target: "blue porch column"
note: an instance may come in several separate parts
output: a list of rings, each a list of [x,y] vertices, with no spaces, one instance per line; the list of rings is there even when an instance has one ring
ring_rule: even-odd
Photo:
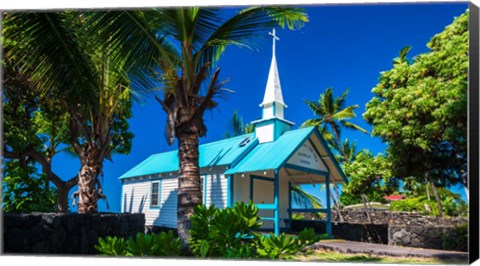
[[[227,180],[227,207],[229,208],[233,206],[234,204],[234,200],[233,196],[234,190],[234,184],[233,175],[228,175]]]
[[[331,214],[331,210],[330,191],[330,174],[329,174],[325,176],[326,180],[326,196],[327,210],[326,215],[327,213],[326,231],[329,236],[332,236]]]
[[[279,172],[277,168],[274,172],[274,233],[276,236],[279,235],[280,231],[280,227],[279,208]]]
[[[288,183],[288,189],[289,199],[288,206],[289,224],[289,231],[292,231],[292,185],[290,181]]]

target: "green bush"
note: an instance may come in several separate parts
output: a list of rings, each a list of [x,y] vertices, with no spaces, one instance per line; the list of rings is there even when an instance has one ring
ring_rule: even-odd
[[[319,240],[319,236],[316,236],[313,229],[306,229],[300,232],[298,236],[288,236],[284,234],[277,236],[272,234],[264,235],[254,232],[260,228],[262,224],[258,215],[258,209],[253,203],[246,204],[242,202],[237,202],[233,208],[222,209],[218,209],[213,206],[208,207],[202,206],[197,206],[191,218],[192,223],[192,227],[190,231],[191,237],[189,242],[191,251],[195,256],[202,257],[239,258],[255,258],[286,259],[300,252],[309,252],[305,247]]]
[[[191,217],[192,226],[190,231],[191,237],[189,241],[190,248],[193,254],[200,257],[249,257],[252,251],[246,251],[252,247],[253,237],[257,234],[253,231],[259,229],[262,224],[259,220],[258,209],[252,204],[246,204],[242,202],[237,202],[233,208],[219,209],[212,205],[209,207],[202,205],[195,207],[194,213]]]
[[[437,204],[433,196],[429,202],[428,198],[425,196],[419,196],[417,197],[409,198],[399,201],[395,201],[390,204],[390,210],[395,211],[413,211],[420,212],[426,215],[438,215],[439,213]],[[463,216],[467,215],[468,211],[468,205],[462,201],[454,199],[450,197],[445,197],[441,200],[442,204],[442,208],[446,216]],[[424,204],[428,204],[433,213],[429,213],[425,208]]]
[[[310,252],[306,248],[306,247],[320,240],[320,237],[315,235],[315,231],[311,228],[307,229],[307,228],[300,232],[298,236],[288,236],[283,233],[279,236],[275,236],[271,233],[268,235],[263,235],[255,241],[255,245],[257,253],[259,258],[280,259],[290,259],[299,252],[304,253]]]
[[[138,233],[135,238],[130,237],[128,240],[122,238],[112,237],[106,237],[105,239],[99,238],[99,245],[94,246],[96,250],[105,255],[116,256],[177,256],[181,255],[181,250],[182,246],[179,238],[174,236],[173,231],[168,231],[168,233],[164,232],[157,234],[148,234]]]

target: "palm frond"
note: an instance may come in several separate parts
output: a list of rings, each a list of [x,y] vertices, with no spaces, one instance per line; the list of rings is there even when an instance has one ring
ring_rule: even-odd
[[[345,127],[351,129],[357,130],[362,132],[366,134],[368,134],[370,133],[366,130],[357,125],[347,121],[341,121],[340,123]]]
[[[297,185],[292,185],[291,189],[292,195],[292,200],[298,205],[303,208],[313,208],[318,209],[322,208],[321,200],[317,197],[307,192],[299,186]]]
[[[217,27],[215,31],[211,34],[202,47],[195,56],[195,64],[197,68],[203,65],[207,62],[211,62],[214,69],[218,60],[225,50],[227,46],[232,45],[238,46],[243,48],[252,49],[258,48],[261,40],[268,36],[263,32],[277,25],[284,27],[286,23],[290,29],[299,28],[309,19],[303,9],[294,8],[254,7],[245,9],[240,12]]]

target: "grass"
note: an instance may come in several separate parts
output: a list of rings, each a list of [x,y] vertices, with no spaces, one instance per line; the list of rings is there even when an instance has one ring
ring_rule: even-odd
[[[410,257],[398,257],[382,256],[378,256],[367,254],[344,254],[336,252],[328,251],[317,250],[312,253],[307,255],[299,255],[295,257],[295,260],[310,262],[358,262],[388,264],[442,264],[467,264],[468,262],[463,260],[455,259],[442,259],[432,258]]]

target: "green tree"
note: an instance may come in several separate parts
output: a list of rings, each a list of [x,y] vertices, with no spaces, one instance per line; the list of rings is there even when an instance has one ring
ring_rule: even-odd
[[[362,203],[361,194],[365,194],[371,202],[372,201],[386,203],[384,197],[392,194],[398,191],[399,185],[399,180],[392,175],[390,157],[380,154],[373,156],[373,154],[367,150],[363,150],[357,155],[352,163],[344,165],[344,172],[349,178],[349,183],[343,186],[343,191],[339,199],[342,204],[347,205]]]
[[[168,144],[172,145],[176,138],[178,142],[179,164],[177,219],[178,223],[177,229],[183,245],[187,248],[187,241],[189,237],[190,219],[195,206],[201,204],[202,200],[200,185],[198,138],[206,135],[207,129],[203,120],[203,113],[217,105],[213,98],[224,91],[219,76],[220,68],[216,68],[217,63],[227,46],[232,45],[244,48],[253,48],[257,43],[258,37],[263,36],[263,31],[278,25],[283,27],[287,24],[290,29],[299,28],[307,21],[307,16],[302,10],[294,8],[256,7],[244,9],[228,19],[221,15],[221,10],[194,7],[192,8],[155,9],[147,11],[127,11],[98,13],[95,17],[96,25],[102,36],[98,41],[105,42],[110,41],[117,56],[135,64],[140,75],[137,75],[143,87],[157,88],[159,83],[164,97],[155,97],[167,114],[166,136]]]
[[[45,175],[38,174],[34,166],[28,165],[21,165],[19,160],[8,160],[4,166],[4,176],[2,182],[3,187],[2,196],[2,210],[7,213],[10,212],[24,213],[33,212],[55,212],[57,195],[56,189],[52,188],[47,189],[49,181]]]
[[[358,108],[358,105],[352,105],[345,107],[345,100],[348,94],[348,89],[343,93],[341,97],[334,97],[332,88],[327,88],[323,94],[320,94],[319,101],[312,101],[304,100],[316,117],[303,122],[302,127],[306,127],[317,126],[325,140],[343,156],[344,161],[348,161],[348,155],[342,147],[341,138],[341,131],[342,127],[357,130],[366,134],[369,134],[366,130],[348,120],[356,117],[354,110]]]
[[[110,159],[113,153],[129,153],[133,134],[129,132],[127,120],[131,115],[131,105],[132,97],[125,60],[115,59],[111,56],[112,47],[109,42],[93,46],[100,33],[87,30],[96,23],[87,19],[84,13],[69,11],[68,12],[6,13],[3,31],[8,49],[6,56],[12,65],[18,69],[21,74],[26,76],[37,94],[44,99],[51,98],[57,101],[58,112],[68,118],[68,144],[80,160],[81,168],[78,174],[78,191],[73,194],[78,197],[78,213],[98,212],[97,202],[99,198],[106,198],[102,191],[99,176],[102,171],[104,159]]]
[[[467,84],[468,62],[468,11],[457,19],[442,32],[434,36],[427,45],[430,51],[416,57],[412,64],[404,60],[397,60],[392,69],[381,73],[379,83],[371,90],[376,96],[366,104],[366,112],[362,115],[373,127],[372,135],[381,137],[383,141],[389,144],[388,151],[392,160],[392,171],[395,176],[404,177],[414,176],[418,182],[431,182],[433,191],[440,206],[440,201],[435,187],[444,187],[459,183],[465,186],[468,196],[467,177]]]
[[[10,64],[3,64],[3,110],[4,132],[3,153],[5,165],[4,182],[14,180],[23,183],[27,190],[50,194],[50,181],[56,186],[57,203],[56,212],[68,212],[68,194],[71,188],[75,186],[78,180],[76,175],[64,182],[52,169],[52,160],[55,155],[65,150],[65,145],[68,141],[68,118],[56,107],[58,103],[54,97],[41,97],[36,93],[29,80]],[[31,166],[35,162],[40,165],[43,176],[48,180],[40,191],[35,187],[39,179],[37,169]],[[22,201],[22,193],[17,193],[4,189],[5,193],[11,193],[7,198],[13,201]],[[16,187],[3,183],[8,190]],[[13,164],[17,167],[6,167]],[[5,62],[11,62],[6,58]],[[11,176],[14,172],[17,176]],[[24,169],[16,169],[19,167]]]

